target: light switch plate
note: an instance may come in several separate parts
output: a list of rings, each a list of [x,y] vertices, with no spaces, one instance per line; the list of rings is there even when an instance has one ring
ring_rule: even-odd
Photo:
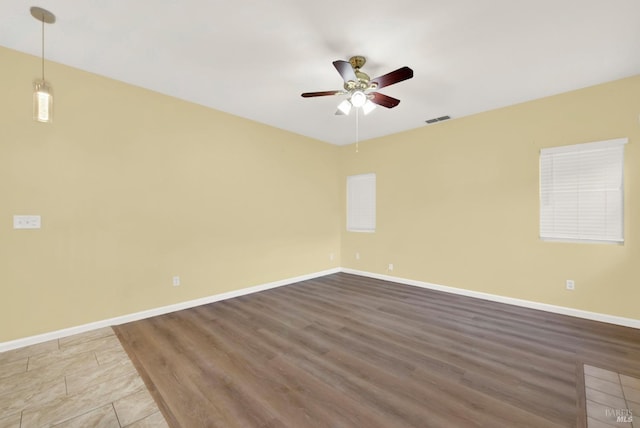
[[[37,215],[13,215],[13,229],[41,229],[41,216]]]

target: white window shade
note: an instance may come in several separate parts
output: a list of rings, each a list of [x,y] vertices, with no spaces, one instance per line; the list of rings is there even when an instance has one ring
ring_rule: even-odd
[[[540,238],[551,240],[611,242],[620,243],[624,241],[623,226],[623,181],[624,149],[627,139],[618,139],[605,141],[544,149],[540,151]]]
[[[358,232],[375,232],[376,224],[376,173],[355,175],[347,177],[347,230]]]

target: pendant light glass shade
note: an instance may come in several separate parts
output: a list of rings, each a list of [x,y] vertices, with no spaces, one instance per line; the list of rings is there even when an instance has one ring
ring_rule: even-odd
[[[38,79],[33,82],[34,89],[33,96],[33,119],[38,122],[49,123],[53,122],[53,94],[51,86],[44,80]]]

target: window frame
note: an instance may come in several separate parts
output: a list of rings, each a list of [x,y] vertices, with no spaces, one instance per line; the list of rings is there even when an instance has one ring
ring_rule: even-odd
[[[377,180],[376,173],[359,174],[347,176],[346,188],[346,229],[348,232],[371,233],[375,233],[376,229],[376,206]],[[358,194],[353,194],[353,192],[358,192]]]
[[[590,243],[624,244],[624,147],[628,142],[627,137],[608,140],[540,149],[539,164],[539,238],[543,241]],[[575,224],[567,224],[566,219],[575,211]],[[575,191],[568,190],[567,182],[575,182]],[[568,164],[573,164],[573,168],[561,166],[563,160]],[[600,201],[595,202],[596,196],[600,196]],[[594,171],[593,165],[601,166]]]

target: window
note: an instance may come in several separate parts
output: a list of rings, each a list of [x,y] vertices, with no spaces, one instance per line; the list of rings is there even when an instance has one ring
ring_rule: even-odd
[[[624,243],[623,226],[623,174],[625,138],[598,142],[542,149],[540,153],[540,238],[547,240]]]
[[[357,232],[375,232],[376,222],[376,173],[370,173],[368,174],[355,175],[347,177],[347,230]]]

